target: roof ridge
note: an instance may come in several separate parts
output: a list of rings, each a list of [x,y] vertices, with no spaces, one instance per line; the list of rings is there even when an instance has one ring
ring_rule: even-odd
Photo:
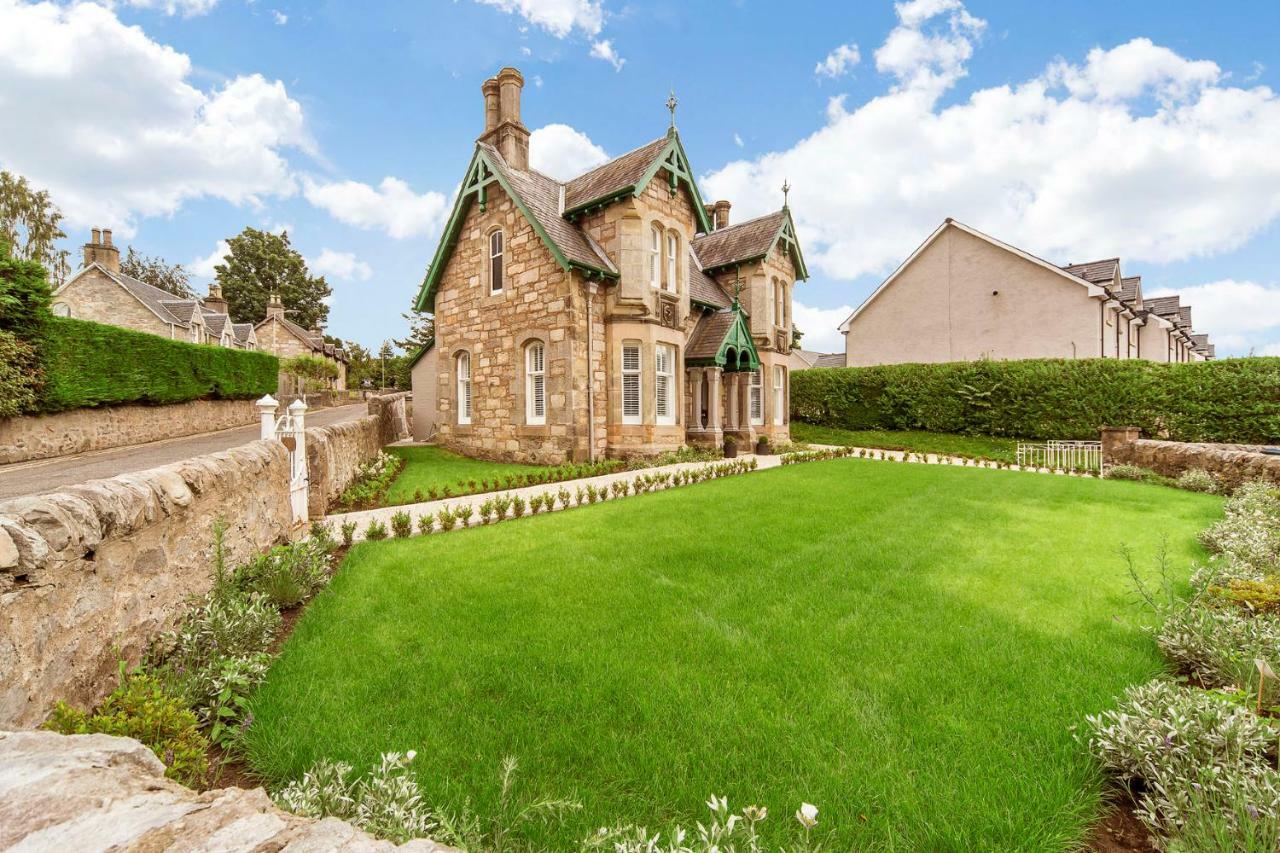
[[[612,163],[625,157],[638,152],[660,141],[665,142],[670,136],[663,136],[665,137],[656,138],[610,158],[602,163],[565,181],[566,185],[585,177],[599,170],[607,167]]]
[[[714,230],[700,236],[705,237],[709,237],[714,235],[731,231],[735,229],[749,225],[779,214],[788,212],[788,209],[784,207],[770,213],[763,214],[738,223]]]

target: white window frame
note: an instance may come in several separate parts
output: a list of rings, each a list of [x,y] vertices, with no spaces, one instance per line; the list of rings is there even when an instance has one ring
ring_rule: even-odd
[[[462,425],[471,425],[472,411],[472,390],[471,361],[469,352],[462,352],[457,355],[455,368],[457,391],[457,424]]]
[[[763,370],[759,368],[749,373],[748,392],[748,411],[750,423],[754,425],[763,425],[764,421],[763,396]]]
[[[545,346],[542,341],[532,341],[525,345],[525,385],[526,423],[530,425],[546,425]]]
[[[502,293],[505,287],[505,236],[502,229],[496,229],[489,234],[489,291],[491,295]],[[495,239],[497,247],[495,251]]]
[[[655,348],[655,424],[660,425],[675,425],[677,408],[676,403],[676,377],[675,368],[676,354],[675,347],[669,344],[657,344]]]
[[[623,424],[641,424],[643,420],[642,346],[639,342],[624,341],[622,345],[621,360],[621,416]]]
[[[661,227],[656,224],[652,224],[650,230],[649,264],[648,269],[651,288],[652,287],[658,290],[661,286],[663,233]]]
[[[779,328],[785,328],[786,322],[785,293],[785,286],[782,281],[775,279],[774,282],[775,292],[774,296],[775,302],[775,325]]]
[[[666,260],[667,274],[664,289],[674,293],[679,291],[678,263],[679,257],[679,235],[674,231],[667,231],[666,236],[666,248],[667,256]]]
[[[775,425],[782,425],[786,422],[785,401],[786,397],[785,390],[785,368],[781,365],[773,365],[773,371],[774,421]]]

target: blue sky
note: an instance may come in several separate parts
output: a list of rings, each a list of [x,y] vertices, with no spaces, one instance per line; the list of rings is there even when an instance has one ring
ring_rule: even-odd
[[[372,346],[405,330],[400,318],[422,277],[482,121],[480,82],[504,64],[517,65],[527,78],[522,107],[539,166],[564,178],[664,133],[668,89],[677,92],[679,127],[707,198],[728,197],[737,221],[778,206],[786,177],[813,278],[797,290],[797,319],[812,346],[838,348],[836,326],[946,215],[1061,263],[1120,255],[1126,274],[1142,274],[1147,293],[1177,289],[1224,353],[1280,352],[1280,27],[1276,2],[1011,2],[944,0],[820,2],[616,2],[612,0],[442,0],[304,3],[279,0],[141,0],[93,5],[0,1],[0,105],[30,120],[8,123],[0,136],[0,165],[51,189],[67,214],[74,247],[92,225],[115,228],[117,240],[207,273],[219,241],[247,226],[288,229],[295,245],[335,286],[329,332]]]

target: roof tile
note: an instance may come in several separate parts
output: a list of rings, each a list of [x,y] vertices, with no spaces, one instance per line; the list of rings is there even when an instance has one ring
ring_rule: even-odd
[[[609,196],[638,182],[669,142],[669,137],[665,136],[624,154],[569,181],[565,186],[565,209],[570,210],[581,205]]]
[[[694,238],[694,248],[705,270],[767,254],[784,223],[787,215],[785,209]]]

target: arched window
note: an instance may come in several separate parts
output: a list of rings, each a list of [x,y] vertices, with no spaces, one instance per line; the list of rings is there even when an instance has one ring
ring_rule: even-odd
[[[504,286],[504,234],[500,229],[490,233],[489,242],[490,285],[491,293],[501,293]]]
[[[639,342],[624,342],[622,348],[622,423],[627,424],[640,424],[642,420],[641,399],[641,348]]]
[[[61,302],[52,304],[52,312],[54,316],[61,317],[71,317],[71,312],[70,305],[66,303]]]
[[[471,363],[469,353],[461,352],[456,358],[457,404],[457,424],[466,425],[471,423],[472,407]]]
[[[763,425],[763,405],[762,396],[763,390],[761,369],[757,369],[749,373],[749,414],[751,425]]]
[[[785,283],[776,279],[774,280],[775,322],[776,327],[785,327],[786,323]]]
[[[781,425],[785,423],[786,409],[785,378],[785,368],[781,365],[774,365],[773,370],[773,395],[774,425]]]
[[[541,425],[546,423],[545,366],[545,347],[541,341],[533,341],[525,346],[525,389],[526,423],[532,425]]]
[[[661,285],[662,262],[661,258],[662,248],[662,229],[657,225],[651,225],[648,271],[651,286],[658,289]]]
[[[668,231],[666,237],[666,262],[667,270],[663,288],[672,292],[679,292],[678,280],[679,238],[675,231]]]
[[[658,344],[655,348],[655,406],[656,424],[661,425],[674,425],[676,421],[675,388],[675,347],[665,344]]]

